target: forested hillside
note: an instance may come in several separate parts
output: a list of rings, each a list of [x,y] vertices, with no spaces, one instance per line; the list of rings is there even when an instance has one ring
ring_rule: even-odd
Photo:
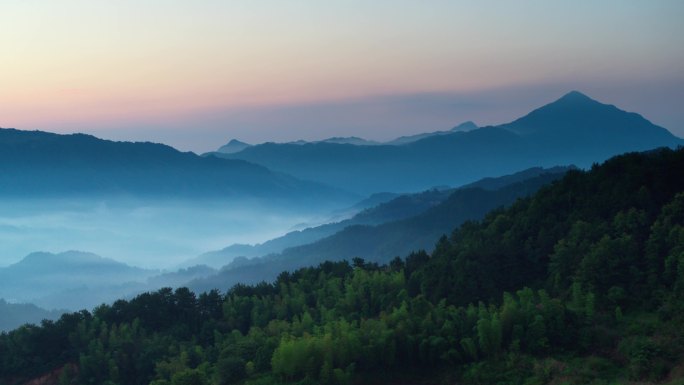
[[[21,384],[38,377],[61,384],[192,385],[201,384],[454,384],[569,384],[652,383],[682,384],[684,374],[684,149],[625,154],[587,171],[570,171],[563,179],[506,208],[489,213],[481,222],[468,222],[438,242],[432,255],[420,251],[381,266],[358,258],[350,262],[327,262],[290,273],[282,273],[274,283],[235,287],[223,296],[215,290],[198,296],[186,289],[165,289],[87,311],[65,315],[60,320],[22,328],[0,336],[0,384]]]

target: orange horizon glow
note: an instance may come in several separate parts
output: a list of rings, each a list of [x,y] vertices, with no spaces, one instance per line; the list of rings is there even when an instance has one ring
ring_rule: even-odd
[[[78,127],[125,126],[131,122],[163,124],[205,111],[354,100],[375,96],[448,92],[466,93],[507,87],[553,83],[615,84],[626,81],[646,82],[650,78],[684,80],[680,66],[684,58],[681,21],[684,7],[680,1],[666,1],[649,4],[637,1],[599,3],[583,1],[561,4],[530,0],[522,3],[497,2],[490,4],[455,2],[414,3],[409,1],[277,2],[259,0],[247,2],[118,1],[114,2],[75,0],[62,2],[9,0],[0,6],[0,126],[23,128]]]

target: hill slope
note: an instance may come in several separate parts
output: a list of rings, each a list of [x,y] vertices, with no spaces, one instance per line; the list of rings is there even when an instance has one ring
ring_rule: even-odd
[[[559,167],[549,169],[537,168],[529,169],[509,175],[492,178],[485,178],[476,182],[457,188],[439,190],[435,189],[417,193],[400,195],[379,204],[374,204],[356,214],[351,218],[340,221],[290,232],[280,237],[255,245],[237,244],[229,246],[221,250],[209,252],[201,255],[184,263],[183,266],[191,266],[197,264],[206,264],[213,267],[219,268],[226,265],[238,257],[254,258],[277,253],[289,248],[310,244],[339,232],[350,226],[374,226],[389,222],[401,220],[419,215],[447,200],[456,190],[470,188],[480,188],[486,190],[497,190],[509,185],[537,177],[543,174],[554,174],[560,176],[571,168]],[[428,242],[419,248],[426,248],[431,245],[433,239],[428,237]],[[369,203],[378,198],[374,196],[370,199],[360,202],[361,205]],[[438,230],[438,236],[449,229]],[[401,250],[400,254],[408,250]]]
[[[542,186],[562,177],[564,172],[544,174],[491,191],[473,187],[457,189],[448,193],[431,191],[422,194],[442,194],[441,202],[426,207],[418,214],[402,219],[387,222],[377,225],[350,225],[330,236],[309,244],[289,248],[280,253],[250,260],[238,259],[226,266],[216,275],[200,279],[189,283],[189,287],[199,292],[218,288],[224,290],[238,283],[254,284],[264,280],[273,280],[281,271],[291,271],[301,267],[315,265],[326,260],[334,261],[362,257],[373,262],[384,263],[388,262],[394,257],[408,254],[413,251],[430,249],[434,244],[434,240],[466,221],[480,219],[488,212],[497,207],[509,205],[517,199],[533,193]]]
[[[74,311],[82,309],[91,309],[103,303],[109,303],[120,298],[133,296],[145,291],[154,290],[164,287],[179,287],[190,281],[217,274],[217,270],[201,265],[170,272],[137,268],[126,264],[91,253],[71,251],[56,254],[43,252],[31,253],[17,263],[0,269],[0,299],[4,298],[12,302],[27,304],[25,308],[12,307],[12,321],[15,327],[23,323],[40,321],[36,314],[42,314],[30,306],[37,306],[47,309],[62,309]]]
[[[476,124],[470,121],[459,124],[448,131],[439,131],[399,137],[395,139],[384,143],[390,145],[403,145],[417,141],[423,139],[434,136],[443,135],[456,132],[465,132],[474,130],[478,128]]]
[[[4,299],[0,299],[0,333],[9,331],[17,328],[25,323],[38,324],[44,320],[57,320],[65,311],[56,310],[48,311],[31,304],[15,304],[6,302]]]
[[[31,253],[15,264],[0,269],[0,297],[17,301],[34,303],[45,307],[52,308],[56,307],[78,309],[83,305],[70,306],[70,304],[90,303],[85,298],[96,295],[97,291],[106,288],[123,285],[134,281],[141,282],[158,273],[153,270],[147,270],[129,266],[119,262],[90,253],[69,251],[57,254],[42,252]]]
[[[287,202],[318,202],[323,203],[340,200],[348,203],[350,196],[337,190],[315,183],[302,181],[244,161],[202,157],[189,153],[183,153],[165,145],[149,143],[114,142],[83,134],[61,135],[38,131],[23,131],[11,129],[0,129],[0,196],[21,198],[42,197],[85,197],[92,198],[104,196],[185,198],[196,197],[266,199]]]

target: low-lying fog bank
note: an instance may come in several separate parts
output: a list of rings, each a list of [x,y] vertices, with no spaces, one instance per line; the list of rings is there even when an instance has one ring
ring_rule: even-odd
[[[153,269],[171,269],[186,260],[208,251],[222,248],[233,243],[251,243],[262,242],[283,234],[298,224],[318,220],[323,213],[307,211],[303,208],[268,206],[249,201],[151,200],[118,199],[114,200],[1,200],[0,205],[0,242],[3,246],[0,256],[0,266],[7,266],[17,262],[30,253],[37,251],[59,252],[67,250],[81,250],[90,252],[134,266]]]

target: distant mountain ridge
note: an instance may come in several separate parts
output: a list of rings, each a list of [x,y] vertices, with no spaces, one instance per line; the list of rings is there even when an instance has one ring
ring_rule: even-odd
[[[471,121],[467,121],[458,125],[447,131],[438,131],[398,137],[399,138],[384,142],[373,141],[354,136],[346,137],[331,137],[326,139],[315,141],[310,141],[300,140],[284,143],[287,144],[294,144],[301,145],[311,143],[328,143],[341,144],[364,145],[402,145],[432,136],[441,135],[457,132],[466,132],[479,128],[476,124]],[[239,141],[235,139],[231,139],[228,143],[220,147],[216,151],[217,153],[230,154],[239,152],[253,145]],[[203,155],[209,155],[213,153],[210,152]]]
[[[74,251],[68,251],[60,253],[36,252],[29,254],[18,262],[1,269],[5,272],[10,271],[14,274],[20,274],[24,272],[28,272],[42,276],[30,278],[37,281],[44,281],[48,276],[64,273],[77,274],[83,272],[87,273],[99,270],[104,270],[112,275],[125,274],[135,274],[148,275],[150,271],[143,269],[129,266],[123,263],[88,252]],[[60,268],[66,269],[63,271],[59,271]],[[98,282],[102,278],[97,278]],[[22,278],[24,281],[28,278]],[[114,280],[118,278],[111,278]]]
[[[376,145],[381,143],[372,141],[357,137],[352,136],[350,137],[333,137],[319,141],[317,142],[330,143],[342,144],[361,145]]]
[[[91,197],[109,196],[187,198],[193,197],[266,199],[270,202],[304,202],[308,205],[354,201],[353,196],[344,191],[269,170],[265,167],[240,160],[221,159],[216,157],[202,157],[190,152],[181,152],[167,145],[145,142],[115,142],[81,134],[62,135],[38,131],[24,131],[12,129],[0,129],[0,196],[24,198],[41,197]]]
[[[91,253],[76,251],[69,251],[57,254],[44,252],[31,253],[18,262],[0,269],[0,298],[4,298],[9,300],[34,303],[47,308],[54,308],[57,302],[49,300],[49,296],[62,296],[61,292],[73,291],[77,289],[87,288],[91,291],[107,286],[115,286],[135,281],[142,282],[154,275],[158,274],[158,271],[134,267]],[[73,302],[77,303],[83,298],[74,298]],[[61,303],[59,307],[69,307]]]
[[[144,269],[128,265],[109,258],[105,258],[93,253],[77,251],[68,251],[60,253],[35,252],[28,255],[18,262],[9,266],[0,268],[0,298],[15,303],[28,303],[39,306],[44,309],[66,309],[74,311],[82,309],[90,309],[97,305],[150,290],[156,290],[162,287],[178,287],[190,281],[215,274],[217,270],[204,266],[197,266],[172,272],[162,272],[158,270]],[[32,314],[44,314],[30,306],[22,311],[18,308],[14,321],[20,321],[33,322]]]
[[[479,128],[476,124],[471,121],[467,121],[458,125],[454,127],[448,131],[439,131],[427,133],[423,133],[414,135],[407,136],[403,136],[387,142],[384,144],[393,145],[403,145],[414,142],[419,140],[438,135],[443,135],[452,133],[457,132],[466,132],[474,130]]]
[[[29,323],[38,325],[43,320],[56,320],[66,311],[56,310],[49,311],[31,304],[17,303],[19,304],[9,303],[3,299],[0,298],[0,333],[12,330],[24,324]]]
[[[676,147],[684,143],[665,129],[653,124],[638,114],[622,111],[616,107],[595,101],[576,90],[510,123],[436,135],[430,135],[402,145],[389,145],[359,146],[330,143],[279,144],[267,143],[250,147],[238,153],[216,155],[232,159],[240,159],[255,163],[305,179],[315,180],[366,195],[378,191],[394,191],[399,192],[420,191],[435,185],[461,185],[480,178],[484,175],[500,175],[535,166],[548,167],[560,164],[575,164],[580,167],[586,167],[621,153],[633,151],[644,151],[660,147]]]

